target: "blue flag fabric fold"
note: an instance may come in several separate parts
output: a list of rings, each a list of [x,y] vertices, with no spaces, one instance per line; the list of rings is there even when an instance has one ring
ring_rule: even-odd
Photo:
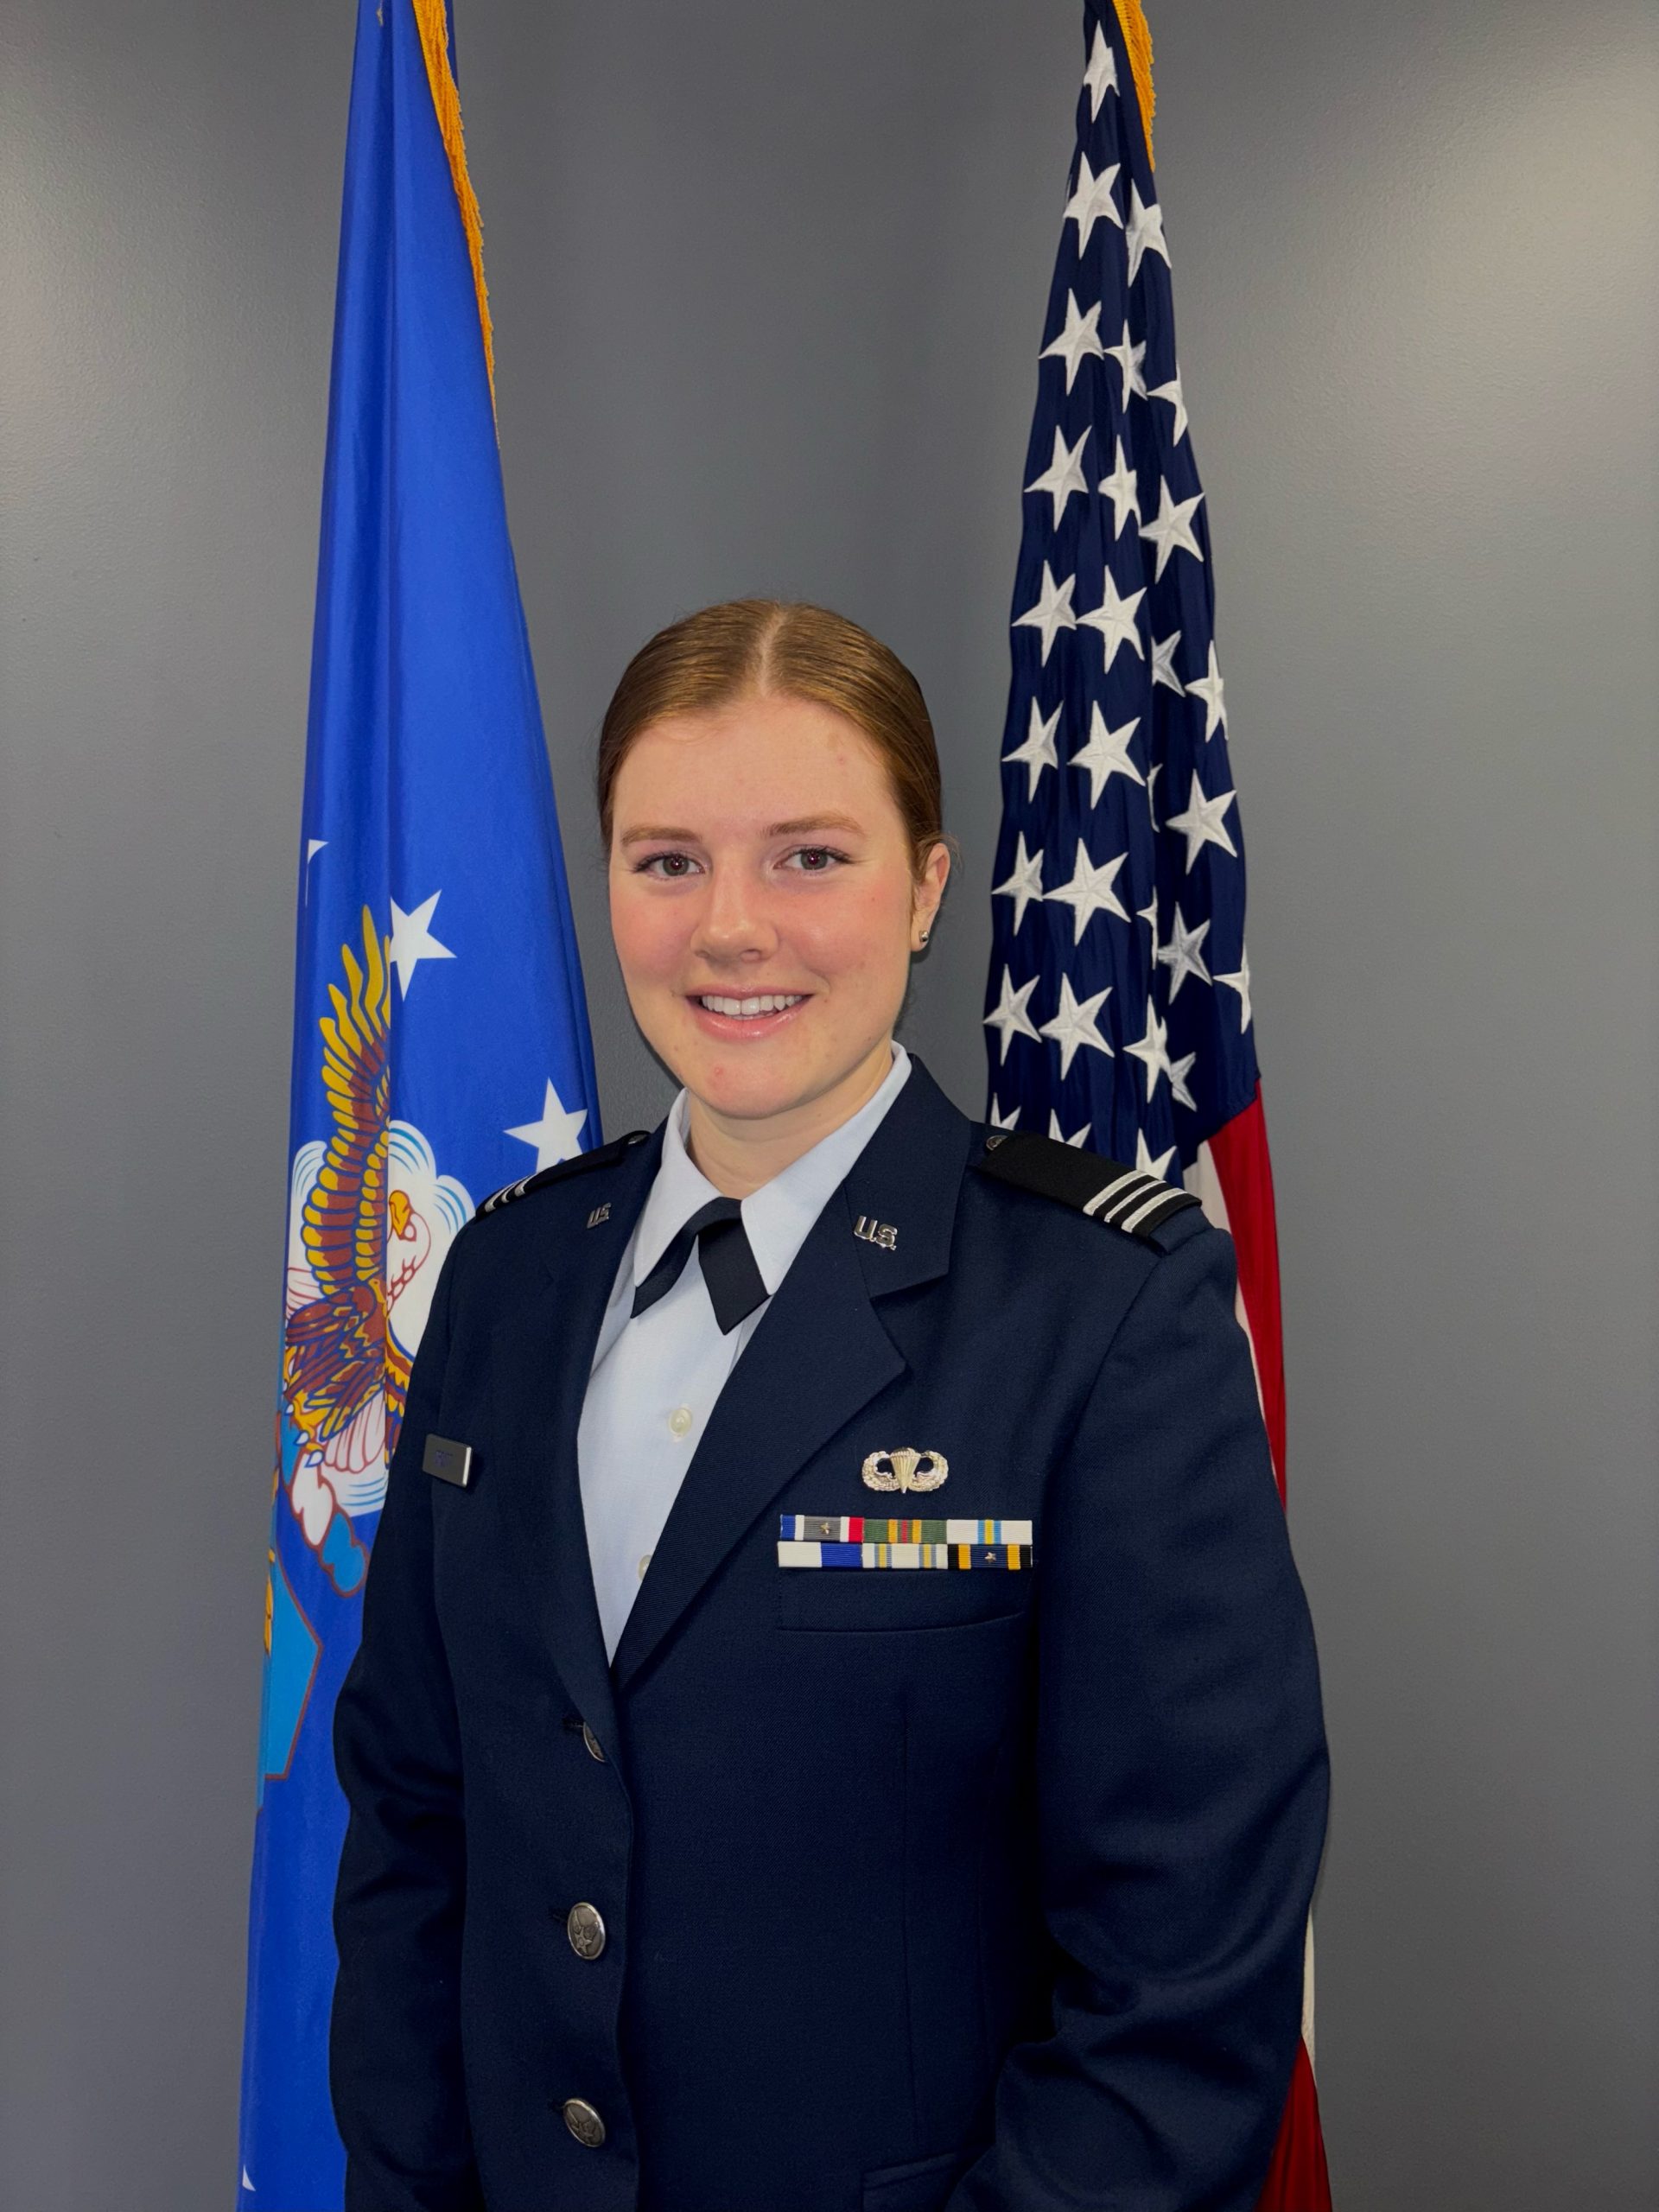
[[[238,2207],[337,2212],[344,2162],[327,2090],[327,2027],[336,1962],[328,1914],[346,1812],[331,1763],[332,1707],[359,1637],[362,1585],[415,1352],[444,1253],[479,1200],[499,1185],[601,1141],[591,1046],[542,724],[507,524],[444,10],[436,0],[359,0],[347,143],[299,868],[289,1188],[243,2076]]]

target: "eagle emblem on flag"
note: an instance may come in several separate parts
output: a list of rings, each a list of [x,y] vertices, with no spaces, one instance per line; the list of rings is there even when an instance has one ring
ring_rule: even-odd
[[[334,1127],[327,1141],[302,1145],[293,1161],[281,1402],[294,1447],[289,1499],[308,1541],[340,1589],[356,1586],[365,1557],[349,1531],[350,1516],[378,1510],[385,1497],[387,1466],[401,1427],[411,1368],[443,1255],[471,1211],[471,1198],[454,1178],[439,1175],[430,1146],[417,1128],[390,1116],[391,977],[387,944],[366,906],[361,912],[361,957],[341,946],[344,982],[327,986],[332,1011],[321,1016],[321,1080]]]

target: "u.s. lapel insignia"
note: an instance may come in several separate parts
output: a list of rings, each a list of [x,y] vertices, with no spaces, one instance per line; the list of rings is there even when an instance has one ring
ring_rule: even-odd
[[[896,1250],[897,1230],[894,1225],[882,1223],[860,1213],[854,1224],[854,1233],[858,1238],[888,1250]]]
[[[863,1461],[861,1478],[867,1487],[877,1491],[931,1491],[941,1486],[947,1478],[950,1465],[943,1452],[901,1448],[872,1452]]]

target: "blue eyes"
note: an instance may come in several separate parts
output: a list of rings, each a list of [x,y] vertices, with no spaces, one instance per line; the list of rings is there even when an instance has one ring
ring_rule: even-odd
[[[782,865],[787,872],[812,876],[827,875],[849,861],[849,855],[829,847],[816,845],[795,849],[785,856]],[[660,880],[682,881],[701,870],[701,864],[691,855],[676,849],[650,855],[635,864],[633,872],[652,874]]]

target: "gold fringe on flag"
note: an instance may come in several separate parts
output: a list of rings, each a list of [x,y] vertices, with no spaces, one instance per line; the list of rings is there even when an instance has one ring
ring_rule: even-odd
[[[449,63],[446,0],[412,0],[434,105],[448,159],[469,251],[493,405],[494,397],[493,330],[483,264],[480,209],[467,171],[458,90]]]
[[[1153,120],[1155,105],[1153,78],[1153,51],[1150,30],[1141,0],[1114,0],[1126,43],[1141,108],[1147,147],[1149,164],[1153,164]]]

